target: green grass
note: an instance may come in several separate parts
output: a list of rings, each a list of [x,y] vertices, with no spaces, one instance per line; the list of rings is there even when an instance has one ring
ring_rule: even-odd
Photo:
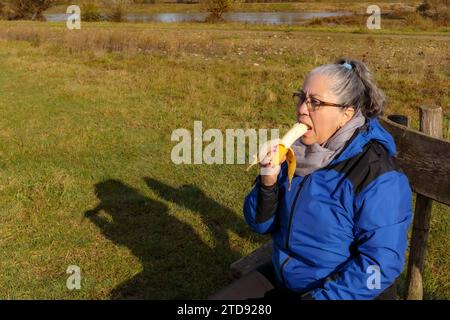
[[[212,26],[205,24],[84,24],[81,32],[67,32],[62,24],[11,22],[0,22],[0,48],[0,149],[1,155],[0,192],[0,298],[52,298],[75,299],[138,298],[204,298],[229,282],[229,264],[256,248],[268,238],[250,232],[242,216],[242,201],[250,188],[256,172],[245,172],[245,165],[174,165],[169,158],[174,142],[170,141],[171,132],[177,128],[193,129],[193,120],[202,120],[204,129],[289,127],[294,120],[290,93],[300,85],[305,73],[318,64],[331,61],[343,55],[366,60],[390,99],[388,113],[408,114],[417,128],[419,105],[429,103],[440,104],[448,115],[450,104],[448,62],[449,41],[445,33],[436,35],[398,31],[396,35],[355,33],[348,29],[331,29],[265,27],[230,24]],[[447,207],[438,204],[434,208],[425,280],[425,298],[449,299],[448,252],[450,224]],[[80,265],[82,274],[82,290],[70,291],[65,287],[67,266]]]

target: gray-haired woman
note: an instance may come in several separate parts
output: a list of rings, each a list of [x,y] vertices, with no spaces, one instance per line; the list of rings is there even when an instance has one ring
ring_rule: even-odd
[[[364,63],[355,60],[341,59],[335,63],[317,67],[308,74],[301,90],[295,93],[297,122],[306,124],[310,129],[293,146],[298,161],[290,192],[288,187],[286,162],[277,168],[272,175],[258,175],[254,187],[244,201],[244,215],[251,229],[259,233],[272,235],[273,243],[272,261],[231,284],[210,298],[215,299],[235,299],[279,297],[297,299],[395,299],[395,281],[403,269],[405,251],[407,247],[407,233],[412,217],[412,194],[407,178],[397,166],[393,157],[396,151],[393,138],[379,123],[377,117],[383,114],[386,101],[384,94],[376,85],[370,72]]]

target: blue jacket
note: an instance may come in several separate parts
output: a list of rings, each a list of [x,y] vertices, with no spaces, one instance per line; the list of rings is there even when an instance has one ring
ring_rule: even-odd
[[[259,176],[244,203],[244,213],[246,221],[253,231],[263,234],[271,233],[273,240],[273,250],[272,259],[278,283],[296,292],[305,293],[314,299],[374,299],[392,284],[403,270],[405,253],[407,246],[407,234],[412,218],[412,193],[407,177],[397,165],[393,157],[396,152],[394,139],[380,124],[376,117],[367,120],[365,125],[358,129],[338,156],[327,166],[303,177],[294,175],[291,190],[287,192],[287,165],[283,163],[277,182],[278,201],[273,211],[269,216],[261,217],[258,211],[258,194],[260,190]]]

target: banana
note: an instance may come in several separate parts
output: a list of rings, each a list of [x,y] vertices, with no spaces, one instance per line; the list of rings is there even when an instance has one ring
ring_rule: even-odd
[[[308,128],[305,124],[297,123],[283,136],[282,140],[278,139],[270,140],[268,141],[260,147],[259,154],[254,155],[253,161],[247,169],[247,171],[254,165],[265,160],[266,157],[269,151],[275,148],[276,155],[272,157],[272,161],[273,167],[280,165],[282,160],[285,155],[288,166],[288,181],[289,179],[288,191],[290,191],[291,184],[293,176],[295,172],[296,166],[296,160],[294,152],[291,146],[295,141],[305,134]]]

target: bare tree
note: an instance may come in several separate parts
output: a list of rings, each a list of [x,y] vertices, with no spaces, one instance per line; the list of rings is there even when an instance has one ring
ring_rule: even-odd
[[[223,14],[231,10],[234,5],[238,2],[241,2],[238,0],[202,0],[203,5],[209,13],[209,15],[207,19],[209,22],[214,22],[221,21],[223,18]]]

